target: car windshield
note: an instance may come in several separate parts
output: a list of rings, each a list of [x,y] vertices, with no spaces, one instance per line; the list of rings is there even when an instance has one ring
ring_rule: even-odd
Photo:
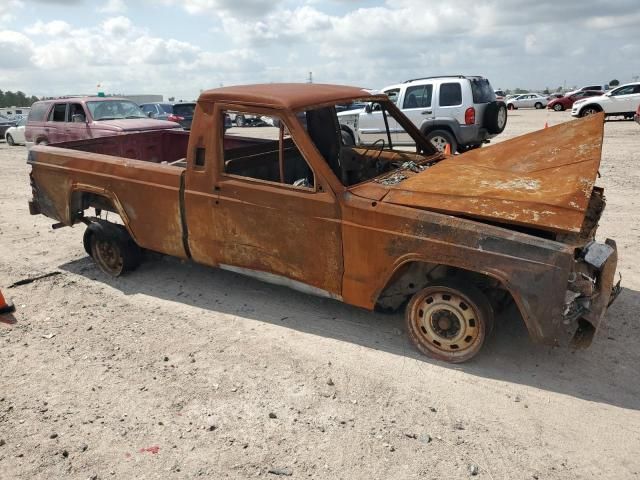
[[[496,100],[496,93],[492,89],[490,82],[484,78],[474,78],[470,80],[473,98],[473,102],[477,104],[480,103],[488,103]]]
[[[87,106],[92,116],[95,121],[119,119],[125,119],[146,118],[146,116],[139,106],[133,102],[125,100],[104,100],[100,101],[88,101]]]

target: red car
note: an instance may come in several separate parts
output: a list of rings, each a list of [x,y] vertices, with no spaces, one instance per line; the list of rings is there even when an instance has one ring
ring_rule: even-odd
[[[26,146],[30,147],[35,144],[45,144],[115,135],[152,130],[181,129],[180,125],[169,121],[161,121],[148,118],[138,105],[128,99],[113,97],[70,97],[36,102],[32,105],[25,130]]]
[[[575,101],[585,98],[590,97],[603,95],[604,91],[587,90],[585,91],[576,92],[576,93],[551,100],[547,105],[547,108],[552,109],[555,111],[563,111],[566,109],[570,109]]]
[[[639,124],[640,124],[640,103],[639,105],[634,116],[634,120]]]

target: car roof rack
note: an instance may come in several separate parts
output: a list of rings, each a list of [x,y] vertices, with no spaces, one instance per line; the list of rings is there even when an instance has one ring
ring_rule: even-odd
[[[465,75],[440,75],[438,76],[432,76],[416,78],[410,79],[403,82],[404,83],[409,83],[414,81],[431,79],[446,78],[483,78],[482,76],[476,75],[469,76]]]

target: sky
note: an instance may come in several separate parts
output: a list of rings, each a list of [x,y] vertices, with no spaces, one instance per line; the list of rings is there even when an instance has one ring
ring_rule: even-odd
[[[447,74],[476,74],[488,77],[494,88],[525,88],[534,90],[605,83],[615,78],[625,83],[640,75],[640,0],[445,0],[399,0],[358,2],[351,0],[100,0],[0,0],[0,90],[21,90],[29,95],[50,96],[98,92],[122,94],[161,94],[187,100],[196,99],[201,90],[236,84],[276,82],[307,82],[311,73],[314,83],[338,83],[378,89],[410,78]]]

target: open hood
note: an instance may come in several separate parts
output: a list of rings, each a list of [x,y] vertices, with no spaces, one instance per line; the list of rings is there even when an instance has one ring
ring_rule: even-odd
[[[557,232],[580,232],[600,164],[604,121],[603,113],[538,131],[443,160],[428,169],[391,186],[377,185],[388,190],[385,194],[372,190],[372,182],[356,187],[351,193],[363,196],[376,194],[383,202],[425,209],[460,216],[472,217],[500,223],[534,227],[539,229]]]

